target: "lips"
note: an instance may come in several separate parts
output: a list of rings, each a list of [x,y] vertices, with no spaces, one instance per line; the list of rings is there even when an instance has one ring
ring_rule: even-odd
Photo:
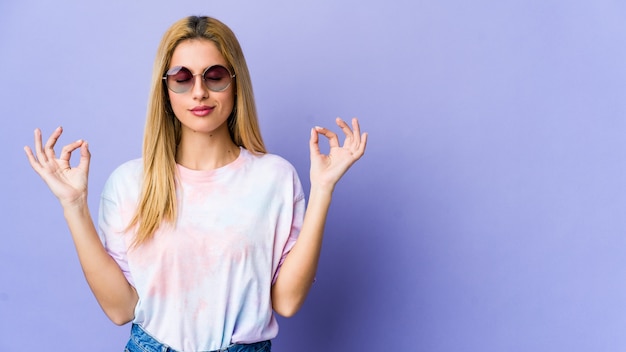
[[[190,112],[196,116],[206,116],[211,113],[214,109],[213,107],[205,106],[197,106],[191,109],[190,108]]]

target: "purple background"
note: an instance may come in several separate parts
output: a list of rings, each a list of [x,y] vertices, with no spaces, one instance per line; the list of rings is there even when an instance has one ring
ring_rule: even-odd
[[[89,140],[93,156],[90,183],[90,210],[96,215],[99,194],[107,176],[120,163],[139,156],[152,62],[161,35],[173,21],[190,14],[208,14],[225,21],[238,35],[250,66],[265,140],[271,151],[293,162],[308,189],[308,136],[311,125],[332,125],[334,117],[359,117],[370,136],[367,153],[339,184],[331,211],[317,281],[303,309],[292,319],[281,319],[281,333],[274,343],[275,351],[626,351],[626,13],[625,2],[612,0],[577,1],[531,0],[487,1],[276,1],[83,1],[3,0],[0,4],[0,114],[4,123],[0,145],[5,154],[0,255],[0,351],[35,351],[47,343],[54,350],[121,351],[130,327],[116,327],[105,318],[85,283],[59,204],[28,164],[21,147],[32,142],[32,129],[40,126],[47,136],[59,124],[66,128],[62,143],[81,138]]]

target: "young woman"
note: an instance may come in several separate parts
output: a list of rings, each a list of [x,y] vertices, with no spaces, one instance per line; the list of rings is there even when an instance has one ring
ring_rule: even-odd
[[[305,213],[303,190],[294,168],[284,159],[266,152],[259,129],[249,73],[242,50],[233,32],[221,22],[209,17],[189,17],[176,22],[165,34],[156,55],[144,138],[142,158],[124,163],[113,172],[105,186],[101,197],[98,228],[94,225],[87,204],[87,184],[90,156],[87,141],[81,140],[65,145],[57,158],[54,148],[63,131],[59,126],[43,145],[40,129],[35,130],[34,150],[24,147],[30,163],[60,201],[86,278],[97,300],[108,317],[116,324],[133,323],[126,351],[269,351],[278,328],[273,312],[288,317],[296,313],[303,303],[313,282],[320,253],[324,226],[334,187],[347,169],[365,153],[367,134],[361,134],[357,120],[353,119],[350,126],[339,118],[336,122],[346,136],[342,146],[337,135],[326,128],[312,128],[309,142],[311,162],[310,176],[311,186]],[[319,135],[330,140],[329,155],[320,154]],[[72,168],[69,163],[71,152],[80,151],[80,163]]]

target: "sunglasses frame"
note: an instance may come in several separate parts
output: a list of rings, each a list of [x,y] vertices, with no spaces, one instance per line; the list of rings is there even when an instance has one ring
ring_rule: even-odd
[[[213,92],[222,92],[226,90],[231,84],[236,75],[231,73],[229,69],[222,65],[217,64],[208,67],[204,69],[202,73],[195,74],[194,75],[190,69],[184,66],[175,66],[166,71],[166,72],[162,78],[166,87],[171,91],[177,94],[182,94],[192,90],[196,82],[195,77],[200,75],[202,82],[207,89]],[[205,79],[204,76],[209,70],[216,67],[220,67],[226,70],[230,78],[230,82],[223,88],[218,90],[210,88]],[[182,91],[176,91],[169,87],[168,82],[168,73],[176,69],[179,69],[175,72],[178,72],[183,69],[187,70],[191,75],[192,84],[186,89]]]

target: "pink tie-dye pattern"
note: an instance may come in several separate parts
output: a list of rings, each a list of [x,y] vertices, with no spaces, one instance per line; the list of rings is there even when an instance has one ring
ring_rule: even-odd
[[[212,350],[221,348],[231,343],[244,343],[274,338],[278,329],[271,307],[270,290],[273,276],[277,271],[281,260],[293,244],[301,226],[304,210],[304,199],[300,183],[293,167],[284,160],[274,155],[254,156],[242,148],[239,159],[223,168],[211,171],[193,171],[179,166],[180,182],[177,196],[179,200],[179,217],[176,224],[162,226],[151,241],[137,248],[128,250],[133,233],[123,231],[134,210],[137,198],[141,169],[137,161],[127,163],[114,172],[104,190],[100,222],[101,236],[108,250],[120,265],[140,296],[134,321],[160,340],[179,350]]]

